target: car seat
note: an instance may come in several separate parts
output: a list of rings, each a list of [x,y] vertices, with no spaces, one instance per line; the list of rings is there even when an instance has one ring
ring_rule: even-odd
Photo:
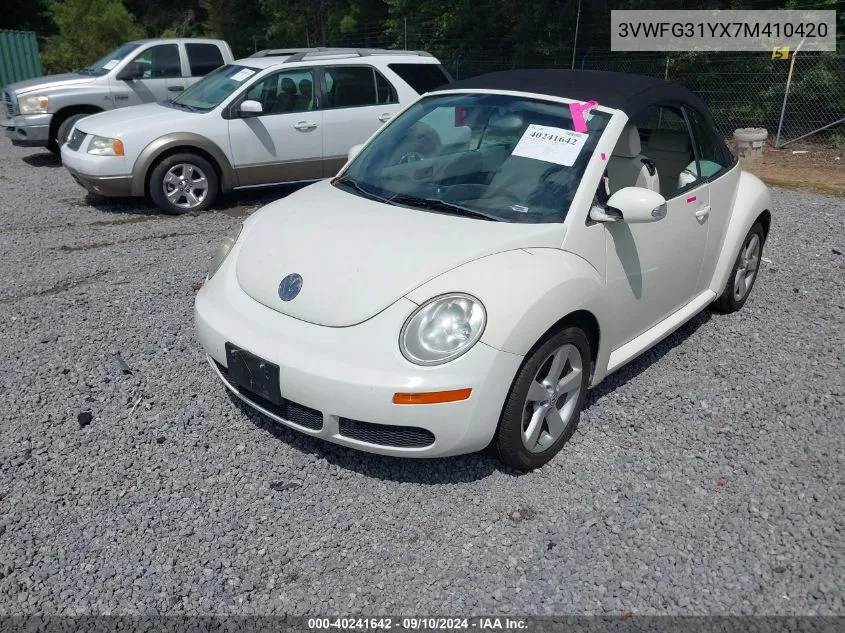
[[[299,90],[300,94],[296,99],[296,111],[307,111],[312,109],[313,85],[311,80],[307,79],[302,79],[299,83]]]
[[[289,77],[283,77],[281,84],[281,92],[278,97],[276,104],[275,112],[283,113],[287,112],[291,112],[295,110],[297,95],[297,90],[295,82]]]
[[[608,162],[607,172],[609,180],[610,193],[612,194],[625,187],[636,186],[659,192],[659,176],[653,162],[641,153],[641,144],[638,129],[633,123],[627,123]]]

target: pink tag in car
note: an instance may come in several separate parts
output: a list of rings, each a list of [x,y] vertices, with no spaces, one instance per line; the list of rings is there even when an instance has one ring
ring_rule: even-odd
[[[569,106],[574,128],[576,132],[585,133],[588,131],[584,114],[598,105],[595,100],[591,100],[585,103],[570,103]]]

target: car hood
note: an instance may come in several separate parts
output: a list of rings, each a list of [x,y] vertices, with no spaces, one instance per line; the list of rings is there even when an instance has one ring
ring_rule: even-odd
[[[152,131],[155,137],[171,132],[192,130],[202,113],[190,112],[168,107],[157,103],[150,103],[134,106],[130,106],[95,114],[87,117],[78,124],[78,128],[85,133],[114,138],[124,139],[128,136],[144,135]]]
[[[310,323],[336,327],[351,326],[371,318],[420,285],[464,263],[500,252],[527,247],[560,247],[565,230],[561,224],[519,224],[488,221],[388,205],[349,193],[324,181],[308,187],[263,208],[251,221],[236,261],[236,274],[239,285],[252,298],[271,309]],[[282,301],[279,294],[280,282],[294,272],[302,277],[301,291],[293,300]]]
[[[46,91],[73,85],[92,83],[96,78],[89,75],[82,75],[75,73],[65,73],[34,78],[11,84],[7,87],[8,91],[19,95],[36,91]]]

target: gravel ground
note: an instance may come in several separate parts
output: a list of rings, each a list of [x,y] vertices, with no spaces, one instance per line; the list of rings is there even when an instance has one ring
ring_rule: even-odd
[[[283,192],[225,200],[223,210],[198,217],[163,217],[141,203],[90,198],[49,155],[13,147],[3,137],[0,141],[0,247],[4,256],[0,284],[0,614],[155,614],[500,613],[845,614],[845,432],[845,369],[845,200],[777,189],[773,227],[760,280],[743,312],[729,316],[705,314],[592,392],[577,435],[553,462],[531,475],[504,470],[488,455],[432,461],[393,460],[347,450],[284,430],[232,401],[205,364],[191,327],[194,290],[221,234],[243,214]],[[77,415],[88,408],[94,419],[82,428]],[[132,371],[124,374],[116,353]]]

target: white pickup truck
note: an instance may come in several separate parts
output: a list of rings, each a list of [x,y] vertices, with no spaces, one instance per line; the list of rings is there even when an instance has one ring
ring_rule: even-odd
[[[13,144],[21,146],[44,147],[57,154],[77,121],[88,115],[117,108],[151,102],[161,102],[176,96],[214,69],[233,61],[232,51],[225,41],[209,39],[182,38],[141,40],[126,43],[93,64],[76,72],[36,78],[8,85],[2,95],[3,105],[0,123]]]

